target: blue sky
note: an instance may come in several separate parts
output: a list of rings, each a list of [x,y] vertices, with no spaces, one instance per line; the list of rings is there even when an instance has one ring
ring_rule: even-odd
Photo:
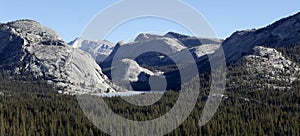
[[[50,1],[30,0],[24,1],[2,1],[0,7],[0,22],[6,22],[18,19],[33,19],[57,31],[62,36],[64,40],[68,42],[81,35],[84,29],[93,17],[108,6],[118,1],[119,0],[98,0],[74,1],[54,0]],[[231,35],[234,31],[239,30],[263,27],[279,19],[296,13],[300,11],[300,1],[291,1],[257,0],[248,1],[232,0],[228,1],[212,0],[182,0],[193,7],[203,15],[211,26],[219,38],[225,38]],[[116,42],[122,40],[130,40],[134,36],[140,32],[164,33],[170,30],[183,33],[189,33],[185,29],[176,24],[163,20],[155,19],[151,19],[138,19],[120,26],[107,39]]]

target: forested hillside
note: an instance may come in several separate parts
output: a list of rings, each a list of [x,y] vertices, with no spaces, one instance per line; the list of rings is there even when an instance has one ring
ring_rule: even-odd
[[[295,81],[291,87],[283,89],[278,89],[266,86],[255,86],[268,82],[261,78],[252,79],[254,78],[248,75],[244,68],[229,68],[228,82],[225,94],[228,98],[223,100],[217,112],[211,121],[203,127],[198,126],[198,122],[209,90],[206,88],[201,88],[199,98],[196,106],[188,119],[178,128],[168,135],[265,135],[300,135],[300,105],[300,81]],[[2,92],[0,98],[0,135],[62,135],[107,135],[98,129],[85,117],[78,104],[75,96],[57,94],[52,87],[43,82],[20,81],[16,81],[7,80],[1,76],[0,85],[0,92]],[[143,107],[134,106],[127,103],[119,97],[111,98],[105,98],[105,100],[115,112],[124,117],[134,120],[147,120],[159,117],[170,110],[176,101],[178,96],[178,92],[167,92],[162,99],[151,106]],[[120,134],[122,134],[122,130],[118,130]]]

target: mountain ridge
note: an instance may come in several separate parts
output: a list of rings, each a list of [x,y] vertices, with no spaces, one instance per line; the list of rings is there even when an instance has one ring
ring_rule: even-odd
[[[253,51],[252,49],[256,46],[263,46],[267,47],[276,48],[288,46],[294,44],[300,43],[300,12],[296,14],[279,20],[274,23],[262,28],[258,29],[247,30],[241,31],[237,31],[234,33],[223,42],[222,46],[224,50],[226,56],[227,64],[233,63],[238,61],[242,56],[251,54]]]

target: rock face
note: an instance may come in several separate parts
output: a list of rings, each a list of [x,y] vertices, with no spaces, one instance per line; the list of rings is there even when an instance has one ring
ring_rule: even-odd
[[[78,49],[72,48],[65,43],[55,31],[43,26],[39,23],[31,20],[19,20],[16,21],[0,25],[0,64],[3,70],[13,75],[25,76],[25,75],[34,79],[42,79],[57,87],[60,92],[71,94],[92,93],[96,92],[100,93],[107,92],[111,92],[115,91],[113,85],[108,81],[106,76],[103,74],[101,69],[90,55]]]
[[[80,38],[76,38],[75,40],[69,43],[69,45],[75,48],[79,48],[80,49],[87,52],[92,55],[92,56],[96,61],[99,65],[101,63],[107,58],[114,48],[115,44],[105,40],[103,41],[101,40],[97,41],[93,41],[85,40]]]
[[[147,75],[153,75],[155,74],[151,71],[147,69],[140,67],[134,60],[128,59],[122,59],[122,60],[117,62],[117,64],[116,64],[118,68],[112,68],[112,72],[116,74],[117,77],[115,81],[120,82],[128,81],[128,80],[132,82],[137,82],[139,79],[139,77],[143,78],[139,80],[145,80]],[[145,76],[144,77],[140,77],[143,76]],[[119,70],[116,70],[117,69]]]
[[[244,56],[247,55],[251,54],[253,50],[252,49],[256,46],[264,46],[273,48],[284,47],[300,43],[300,13],[298,13],[294,15],[280,20],[264,28],[256,30],[255,29],[251,30],[241,31],[236,32],[231,36],[227,39],[226,39],[222,45],[223,48],[225,53],[227,62],[228,64],[236,62]]]
[[[177,59],[178,57],[178,60],[182,60],[183,62],[181,63],[194,63],[200,60],[204,56],[208,54],[213,54],[218,48],[219,50],[220,44],[203,44],[205,45],[197,46],[185,49],[187,50],[192,54],[195,59],[195,60],[184,59],[187,57],[183,55],[183,54],[179,52],[179,53],[172,54],[171,57],[171,58],[175,58]]]

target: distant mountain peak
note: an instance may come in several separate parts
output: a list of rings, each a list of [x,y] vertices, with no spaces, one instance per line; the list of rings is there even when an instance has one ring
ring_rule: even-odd
[[[142,33],[140,34],[136,37],[134,41],[137,42],[145,41],[148,40],[152,40],[156,38],[162,37],[162,36],[154,34],[146,33]]]
[[[95,41],[87,40],[81,38],[77,38],[68,44],[74,48],[78,48],[84,51],[89,53],[96,61],[97,63],[101,63],[111,52],[115,47],[115,44],[110,42],[106,40],[99,40]]]
[[[167,32],[169,33],[165,34],[166,37],[175,38],[177,39],[182,38],[186,38],[190,37],[190,36],[178,33],[174,32]]]

